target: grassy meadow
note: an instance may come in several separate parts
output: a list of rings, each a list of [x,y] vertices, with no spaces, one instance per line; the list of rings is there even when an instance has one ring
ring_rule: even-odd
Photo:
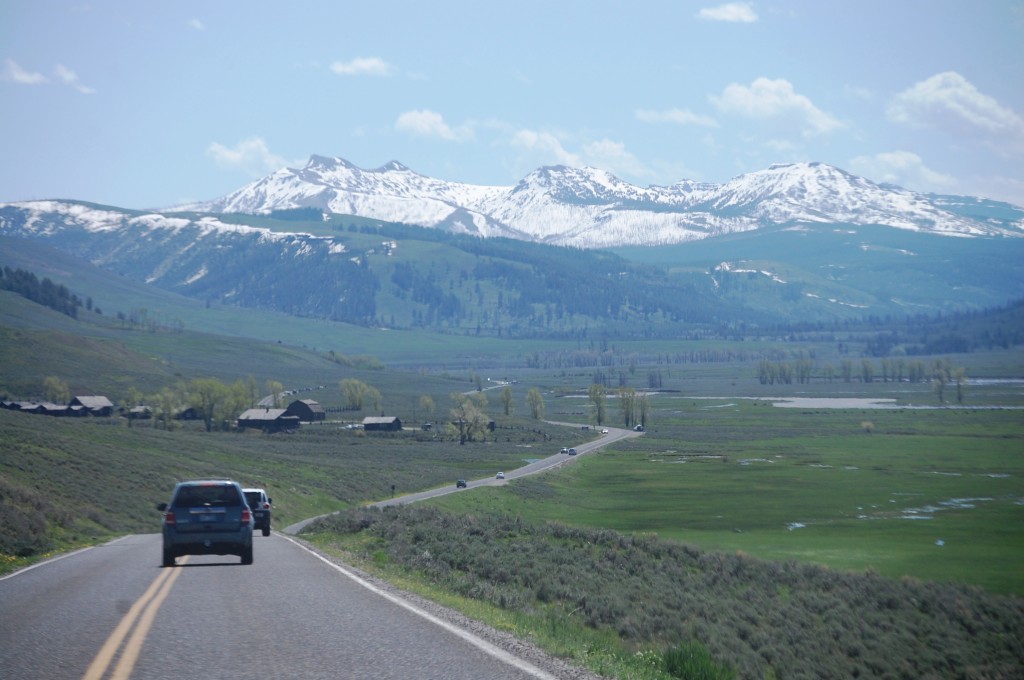
[[[677,398],[671,408],[657,409],[645,436],[601,450],[556,473],[432,501],[441,507],[462,513],[497,509],[533,521],[555,520],[572,525],[636,533],[651,532],[705,549],[738,551],[768,559],[809,561],[834,568],[975,584],[999,592],[1024,594],[1024,573],[1019,568],[1024,550],[1024,427],[1023,411],[930,409],[869,410],[781,408],[760,400],[693,400]]]

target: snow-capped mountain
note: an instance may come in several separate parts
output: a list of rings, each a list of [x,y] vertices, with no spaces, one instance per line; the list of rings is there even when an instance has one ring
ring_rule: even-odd
[[[447,227],[454,231],[485,236],[524,238],[469,207],[492,194],[502,194],[506,188],[454,183],[423,176],[395,161],[373,170],[363,170],[342,159],[313,155],[303,169],[284,168],[219,199],[175,207],[175,211],[264,214],[276,210],[311,207],[332,213],[356,215],[389,221],[431,227]]]
[[[821,162],[778,165],[737,177],[724,184],[699,183],[685,180],[670,186],[637,187],[599,169],[558,166],[539,168],[512,187],[470,185],[425,177],[394,161],[374,170],[363,170],[340,158],[312,156],[305,167],[283,169],[219,199],[177,207],[177,211],[262,213],[303,207],[485,236],[499,236],[587,248],[676,243],[765,226],[801,222],[887,225],[895,228],[960,236],[1024,236],[1024,211],[1009,206],[1010,217],[984,218],[950,209],[951,203],[889,185],[880,185]]]

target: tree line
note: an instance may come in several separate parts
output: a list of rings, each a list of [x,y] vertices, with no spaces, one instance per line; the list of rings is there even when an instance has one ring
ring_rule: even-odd
[[[852,359],[841,359],[838,370],[830,363],[819,368],[810,358],[803,357],[794,361],[772,361],[764,358],[758,364],[757,377],[761,385],[788,384],[808,384],[815,378],[831,383],[836,380],[846,383],[859,382],[866,384],[878,381],[918,383],[931,381],[940,403],[945,403],[946,387],[954,386],[957,403],[963,403],[968,379],[964,367],[953,366],[948,358],[935,359],[927,363],[922,360],[907,360],[903,358],[883,358],[876,364],[871,358],[863,357],[857,365]]]
[[[0,290],[7,290],[15,293],[25,298],[73,318],[77,318],[79,308],[86,307],[92,310],[92,298],[84,300],[76,294],[70,291],[66,285],[56,283],[47,277],[41,279],[32,272],[5,266],[0,273]],[[97,308],[97,314],[101,311]]]

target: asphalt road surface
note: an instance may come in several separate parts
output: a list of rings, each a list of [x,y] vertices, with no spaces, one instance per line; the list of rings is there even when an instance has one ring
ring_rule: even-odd
[[[427,680],[548,680],[589,677],[573,669],[561,669],[524,657],[366,580],[346,567],[332,563],[284,535],[257,536],[253,566],[242,566],[235,556],[193,556],[178,559],[179,567],[160,568],[161,537],[154,534],[131,536],[64,556],[0,579],[0,679],[198,678],[260,680],[277,679]]]

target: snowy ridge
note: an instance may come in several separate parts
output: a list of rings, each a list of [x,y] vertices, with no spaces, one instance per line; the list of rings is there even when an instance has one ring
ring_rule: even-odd
[[[880,185],[821,162],[778,165],[739,176],[722,185],[684,180],[669,186],[636,187],[601,169],[552,166],[537,169],[512,187],[471,185],[423,176],[394,161],[373,170],[361,169],[342,159],[313,155],[303,168],[284,168],[218,199],[173,207],[172,212],[266,214],[276,210],[310,208],[485,237],[502,237],[584,248],[667,245],[770,226],[822,223],[873,225],[951,236],[1024,236],[1024,209],[975,198],[925,195],[889,185]],[[96,232],[145,225],[154,230],[236,231],[254,228],[225,224],[212,216],[195,220],[158,214],[131,217],[121,212],[56,201],[7,204],[31,212],[22,229],[56,229],[60,220]]]
[[[66,201],[43,200],[11,204],[6,206],[18,208],[25,213],[24,219],[17,231],[38,236],[55,237],[68,232],[69,228],[96,233],[106,232],[117,233],[128,231],[135,233],[179,233],[187,230],[195,232],[199,237],[230,232],[240,234],[254,235],[261,239],[274,240],[292,239],[295,235],[275,232],[262,228],[226,223],[212,216],[207,216],[194,220],[155,213],[132,216],[115,209],[104,209]],[[0,233],[14,233],[11,228],[15,226],[0,218]]]
[[[710,208],[717,212],[739,210],[762,222],[778,224],[795,221],[861,224],[881,224],[898,228],[967,236],[985,235],[993,231],[973,220],[957,215],[937,206],[922,196],[897,187],[883,187],[834,167],[819,163],[791,165],[773,165],[766,170],[744,175],[729,182],[713,193],[709,201]]]
[[[447,222],[456,213],[469,214],[455,223],[456,230],[486,236],[516,236],[467,206],[484,199],[490,194],[503,191],[502,187],[488,187],[447,182],[417,174],[398,162],[393,161],[375,170],[363,170],[339,158],[328,158],[314,155],[302,169],[285,168],[216,200],[179,206],[174,210],[200,212],[265,214],[275,210],[311,207],[333,213],[355,215],[388,221],[435,227]]]
[[[340,158],[312,156],[303,169],[283,169],[220,199],[177,208],[191,211],[267,213],[274,210],[305,207],[485,236],[502,236],[584,248],[670,244],[771,225],[803,222],[887,225],[896,228],[960,236],[1024,236],[1024,220],[993,222],[966,217],[925,196],[897,187],[883,186],[823,163],[781,164],[737,177],[722,185],[684,180],[669,186],[637,187],[597,168],[541,167],[512,187],[468,185],[423,176],[394,161],[374,170],[363,170]]]

